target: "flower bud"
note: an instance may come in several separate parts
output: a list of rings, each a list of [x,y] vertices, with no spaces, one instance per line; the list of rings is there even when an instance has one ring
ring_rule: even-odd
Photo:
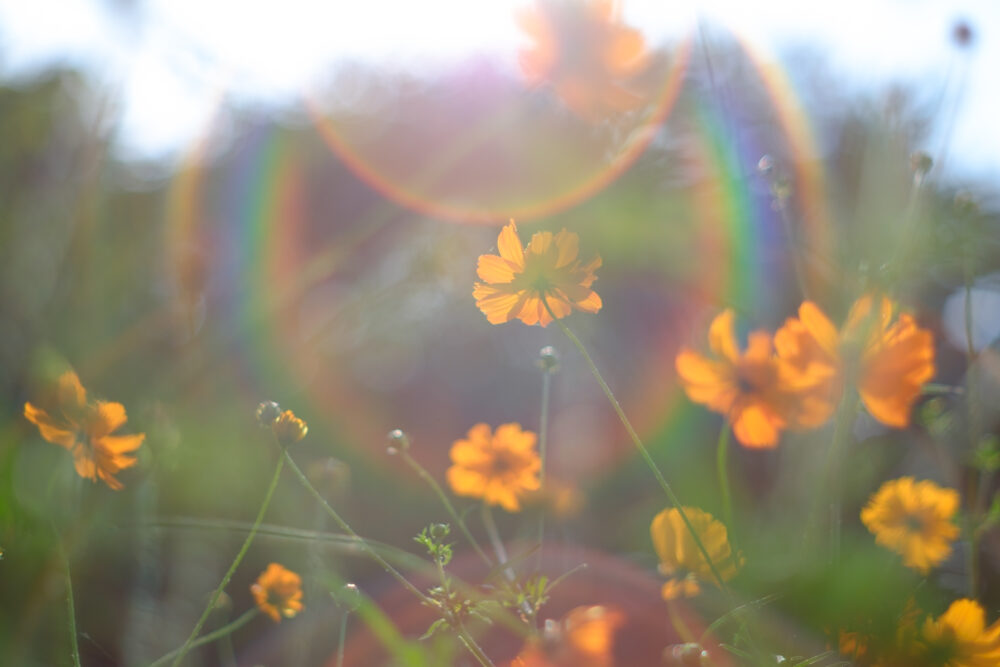
[[[352,583],[345,583],[333,596],[338,605],[345,607],[349,611],[355,611],[362,605],[362,596],[356,584]]]
[[[965,20],[960,20],[952,27],[952,38],[955,44],[960,48],[964,48],[970,45],[974,37],[973,31],[970,25]]]
[[[928,153],[921,151],[914,151],[910,157],[910,167],[916,177],[921,178],[929,172],[933,165],[933,161]]]
[[[259,426],[263,428],[270,428],[281,414],[281,408],[276,402],[270,401],[264,401],[259,404],[256,409],[255,416]]]
[[[552,346],[545,346],[540,350],[538,359],[536,361],[537,367],[547,373],[553,373],[557,371],[559,367],[559,356],[556,349]]]
[[[274,434],[279,443],[285,447],[289,446],[303,439],[308,431],[308,426],[304,421],[296,417],[291,410],[286,410],[273,422],[272,429]]]
[[[387,434],[387,439],[389,443],[387,447],[387,453],[390,455],[394,455],[401,451],[409,450],[410,442],[408,437],[405,432],[400,429],[394,429]]]
[[[709,656],[708,652],[704,650],[700,644],[694,643],[687,643],[668,646],[664,651],[663,657],[665,664],[679,667],[702,667],[709,664]]]
[[[764,154],[759,160],[757,166],[759,172],[768,177],[772,172],[774,168],[774,160],[770,155]]]

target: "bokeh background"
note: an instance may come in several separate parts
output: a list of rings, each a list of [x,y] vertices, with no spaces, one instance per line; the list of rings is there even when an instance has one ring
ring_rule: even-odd
[[[0,604],[0,663],[15,665],[63,665],[67,659],[62,584],[52,527],[65,537],[72,563],[84,665],[143,665],[182,643],[240,543],[264,493],[278,454],[253,419],[257,402],[274,399],[310,424],[294,456],[360,534],[420,554],[411,538],[427,523],[447,519],[436,499],[401,461],[386,454],[386,432],[404,428],[417,458],[442,482],[450,445],[478,421],[538,427],[542,377],[535,363],[540,347],[554,344],[563,361],[553,384],[548,472],[561,494],[499,521],[504,535],[528,540],[544,507],[557,570],[590,560],[589,603],[632,600],[635,622],[668,628],[647,527],[665,502],[580,358],[555,327],[490,326],[471,299],[477,255],[493,251],[498,226],[515,216],[522,234],[565,227],[581,235],[582,256],[600,253],[601,313],[569,318],[684,502],[720,512],[714,465],[719,418],[691,406],[677,386],[672,360],[681,344],[701,346],[708,320],[724,306],[737,309],[744,329],[778,327],[802,299],[788,247],[800,248],[808,294],[837,318],[863,289],[891,288],[936,336],[939,384],[962,385],[966,367],[964,285],[970,284],[985,433],[996,433],[1000,376],[1000,218],[997,211],[998,132],[986,118],[998,92],[982,75],[996,50],[1000,16],[989,4],[883,2],[805,17],[775,2],[773,25],[720,3],[683,12],[647,2],[624,19],[645,34],[651,62],[635,83],[645,102],[634,112],[596,121],[576,115],[545,87],[527,87],[517,67],[518,33],[512,10],[381,2],[371,16],[358,9],[322,13],[309,4],[171,10],[156,2],[78,0],[61,7],[0,5]],[[829,431],[789,437],[773,452],[733,451],[740,544],[757,555],[736,588],[748,599],[781,591],[765,622],[802,654],[825,649],[822,600],[837,592],[859,606],[914,585],[906,572],[885,577],[885,559],[855,518],[870,493],[889,475],[916,474],[961,488],[973,470],[956,398],[948,394],[920,403],[914,430],[893,433],[859,419],[845,483],[846,540],[857,542],[856,557],[834,573],[804,571],[794,550]],[[388,579],[369,563],[335,546],[265,534],[255,541],[212,625],[253,605],[248,586],[272,560],[304,575],[306,613],[279,626],[260,618],[231,638],[239,664],[317,665],[333,655],[340,609],[326,591],[331,574],[357,583],[392,615],[409,613]],[[77,478],[64,451],[42,440],[21,410],[69,365],[93,395],[125,404],[130,432],[147,433],[138,465],[122,473],[120,493]],[[291,476],[280,486],[266,523],[321,532],[332,528]],[[1000,543],[984,543],[984,599],[993,615],[1000,603]],[[228,664],[224,647],[194,651],[188,664]],[[943,567],[932,598],[956,587]],[[917,150],[934,160],[928,172],[913,167]],[[711,604],[690,614],[714,620]],[[555,599],[553,617],[570,606]]]

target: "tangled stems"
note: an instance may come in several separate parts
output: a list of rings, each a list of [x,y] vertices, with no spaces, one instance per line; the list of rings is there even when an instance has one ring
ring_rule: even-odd
[[[488,567],[493,568],[492,561],[469,530],[464,520],[458,513],[439,484],[417,460],[413,458],[405,448],[401,448],[398,453],[408,465],[431,487],[461,531],[480,557]]]
[[[709,567],[721,590],[729,596],[728,588],[678,498],[662,474],[625,414],[618,401],[597,368],[582,342],[575,335],[562,321],[555,316],[543,295],[542,302],[552,318],[581,354],[593,376],[594,376],[644,461],[651,471],[673,507],[677,508],[679,514],[699,550]]]
[[[258,609],[255,607],[250,609],[238,618],[226,625],[193,641],[187,648],[189,650],[211,642],[229,635],[233,632],[245,625],[259,613]],[[181,649],[176,649],[153,662],[149,667],[156,667],[165,663],[181,651]]]
[[[235,571],[243,559],[255,537],[270,503],[280,477],[284,462],[283,458],[278,460],[275,471],[254,523],[241,548],[219,585],[213,593],[200,618],[186,641],[177,652],[172,667],[177,667],[193,646],[198,635],[212,610],[215,606],[221,594],[231,579]]]
[[[354,539],[363,551],[403,586],[423,603],[440,612],[445,612],[438,603],[424,594],[368,544],[366,540],[356,533],[344,519],[333,509],[316,489],[291,457],[287,449],[283,448],[284,459],[288,462],[289,466],[305,489],[312,495],[341,529]],[[483,652],[461,624],[455,627],[460,641],[484,667],[493,667],[493,663]]]

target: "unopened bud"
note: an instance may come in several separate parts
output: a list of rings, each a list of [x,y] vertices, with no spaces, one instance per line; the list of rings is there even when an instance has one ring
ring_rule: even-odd
[[[281,414],[281,408],[276,402],[270,401],[264,401],[259,404],[256,409],[255,416],[259,426],[263,428],[270,428]]]
[[[757,166],[758,171],[767,176],[771,174],[774,168],[774,160],[770,155],[764,154],[759,160]]]
[[[665,664],[677,667],[702,667],[708,664],[709,655],[700,644],[694,643],[686,643],[668,646],[663,655]]]
[[[394,429],[388,433],[387,438],[389,444],[387,446],[387,453],[390,455],[395,455],[402,451],[408,450],[410,446],[410,442],[408,437],[405,432],[400,429]]]
[[[974,37],[973,31],[970,25],[965,20],[961,20],[956,22],[952,30],[952,38],[956,45],[962,48],[969,46],[972,42]]]
[[[443,523],[436,523],[430,525],[430,535],[432,539],[439,542],[447,537],[450,533],[450,525]]]
[[[933,161],[928,153],[921,151],[916,151],[910,155],[910,167],[916,177],[921,177],[921,178],[929,172],[933,165]]]
[[[536,365],[545,372],[549,373],[553,373],[557,371],[559,367],[559,356],[556,349],[552,346],[545,346],[540,350],[538,359],[536,361]]]
[[[349,611],[354,611],[360,607],[362,602],[362,596],[356,584],[352,583],[348,583],[343,585],[340,589],[334,596],[335,601],[340,605],[344,607]]]
[[[280,444],[286,447],[291,445],[303,439],[308,432],[308,426],[304,421],[296,417],[291,410],[284,410],[274,422],[272,426],[273,433]]]

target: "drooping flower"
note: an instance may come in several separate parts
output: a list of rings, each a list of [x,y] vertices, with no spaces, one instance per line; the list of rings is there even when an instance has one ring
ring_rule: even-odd
[[[118,402],[90,401],[75,372],[68,370],[58,378],[54,403],[50,410],[40,408],[29,402],[24,405],[24,416],[38,427],[43,438],[68,450],[73,454],[76,472],[82,477],[94,481],[100,479],[113,490],[120,490],[123,486],[114,475],[134,465],[137,459],[129,454],[140,447],[145,437],[143,433],[128,435],[112,435],[127,422],[126,409]]]
[[[749,334],[746,352],[740,352],[734,333],[734,315],[732,310],[727,310],[715,317],[709,328],[709,347],[715,356],[709,359],[685,347],[676,356],[675,366],[689,399],[727,416],[740,443],[750,447],[769,448],[777,445],[780,433],[788,424],[789,413],[796,401],[796,393],[819,380],[803,373],[787,374],[787,365],[782,365],[774,355],[771,337],[766,331],[754,331]]]
[[[528,641],[518,655],[511,663],[511,667],[612,667],[614,660],[613,654],[615,634],[625,621],[624,615],[619,609],[602,606],[584,606],[574,608],[559,622],[547,622],[542,636]]]
[[[465,439],[456,440],[449,453],[453,464],[447,471],[447,478],[453,492],[458,495],[479,498],[489,505],[499,505],[512,513],[521,509],[521,499],[528,493],[540,487],[539,473],[542,464],[535,448],[536,433],[523,431],[518,423],[511,423],[498,426],[494,434],[486,423],[478,423],[470,429]]]
[[[596,121],[616,113],[635,109],[644,102],[643,96],[626,88],[627,81],[642,71],[648,60],[643,38],[639,31],[622,25],[619,3],[609,0],[540,0],[535,7],[523,9],[516,14],[516,21],[533,43],[521,51],[519,60],[523,74],[530,85],[548,84],[572,112],[589,121]]]
[[[924,651],[929,659],[927,663],[947,667],[995,667],[1000,664],[1000,619],[986,628],[984,609],[973,599],[960,599],[952,603],[944,614],[936,619],[927,618],[922,629],[922,639],[925,645]]]
[[[276,438],[281,445],[286,447],[303,439],[308,432],[308,426],[304,421],[296,417],[294,413],[290,410],[284,410],[272,424],[272,430]]]
[[[911,477],[904,477],[885,482],[872,497],[860,515],[862,522],[876,537],[877,543],[902,555],[904,564],[925,574],[933,567],[944,561],[951,552],[951,543],[958,537],[959,529],[952,521],[959,507],[960,497],[955,490],[941,487],[928,480],[917,482]]]
[[[736,575],[743,565],[743,556],[734,553],[728,539],[726,527],[709,513],[694,507],[683,507],[685,513],[711,560],[711,566],[705,558],[677,508],[666,509],[657,514],[649,527],[655,550],[660,560],[659,571],[669,578],[661,590],[664,599],[698,596],[703,581],[718,583],[712,569],[712,565],[723,581],[727,581]]]
[[[855,302],[840,332],[815,304],[807,301],[800,306],[798,318],[791,318],[775,335],[775,346],[779,357],[800,371],[826,367],[829,371],[826,381],[813,387],[810,397],[812,408],[807,417],[800,416],[792,421],[804,427],[816,426],[826,420],[834,411],[846,384],[856,386],[863,403],[872,417],[889,426],[902,428],[908,425],[912,405],[920,394],[922,385],[934,376],[934,350],[932,333],[918,326],[912,316],[904,313],[893,319],[894,305],[887,297],[881,299],[876,313],[874,297],[866,294]]]
[[[261,611],[269,616],[276,622],[280,622],[282,618],[292,618],[303,609],[301,583],[301,579],[299,575],[277,563],[270,563],[266,569],[251,586],[251,592],[258,607]]]
[[[478,260],[477,274],[483,282],[476,282],[473,291],[477,306],[492,324],[499,324],[518,319],[528,325],[539,324],[546,327],[554,318],[564,318],[575,308],[592,313],[598,312],[602,306],[601,298],[590,287],[596,279],[595,270],[602,265],[599,255],[585,263],[577,259],[579,242],[578,235],[564,229],[554,235],[550,231],[536,232],[527,247],[523,247],[518,235],[515,223],[512,221],[500,231],[497,244],[499,255],[481,255]]]

